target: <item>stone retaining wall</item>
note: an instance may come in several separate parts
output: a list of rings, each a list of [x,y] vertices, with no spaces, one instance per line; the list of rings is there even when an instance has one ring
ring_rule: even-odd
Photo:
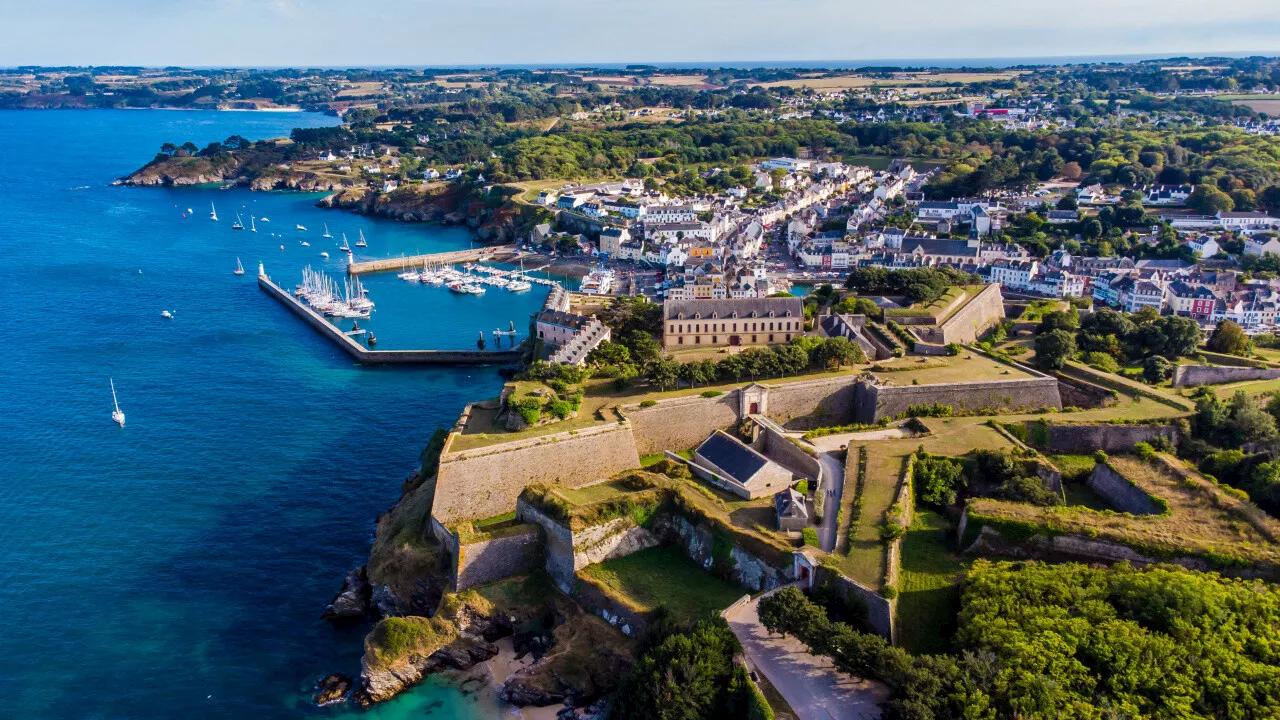
[[[754,555],[734,546],[730,551],[728,559],[731,581],[754,592],[770,590],[793,580],[791,566],[780,570]],[[655,532],[685,551],[693,561],[710,572],[714,564],[712,534],[707,529],[700,527],[681,515],[672,515],[662,527],[655,526]]]
[[[611,559],[622,557],[658,545],[658,539],[645,528],[637,526],[631,517],[618,517],[600,525],[574,531],[562,526],[529,504],[521,501],[517,503],[517,518],[542,528],[547,538],[544,567],[561,589],[570,592],[577,573],[585,567]]]
[[[1122,512],[1127,512],[1137,515],[1158,515],[1163,511],[1147,493],[1104,463],[1098,463],[1087,483],[1088,487],[1108,501],[1113,507]]]
[[[529,524],[522,527],[520,533],[459,545],[453,572],[454,579],[453,586],[455,591],[462,591],[472,587],[531,572],[540,567],[543,556],[542,547],[542,538],[537,525]]]
[[[819,566],[814,569],[814,585],[827,585],[837,590],[845,599],[858,598],[866,605],[868,612],[868,623],[876,632],[893,642],[895,630],[896,601],[889,600],[872,590],[830,568]]]
[[[1249,367],[1233,367],[1190,365],[1180,365],[1175,368],[1173,383],[1174,387],[1183,387],[1219,384],[1250,380],[1259,380],[1280,378],[1280,369],[1272,369]]]

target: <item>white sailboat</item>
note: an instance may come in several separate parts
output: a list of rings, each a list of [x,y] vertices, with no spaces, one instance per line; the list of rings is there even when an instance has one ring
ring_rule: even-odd
[[[306,227],[300,224],[296,224],[296,230],[301,231],[306,231],[307,229]]]
[[[210,219],[213,221],[219,221],[216,213],[216,208],[212,202],[211,205]]]
[[[125,414],[120,410],[114,387],[113,379],[109,379],[113,397],[114,410],[111,416],[112,420],[118,424],[123,428],[125,425]]]
[[[352,251],[350,247],[346,238],[345,233],[343,233],[343,241],[339,249],[344,252],[350,254]]]
[[[330,233],[327,228],[327,224],[328,223],[324,224],[324,232],[322,236],[324,238],[331,238],[333,237]]]
[[[236,276],[244,275],[244,269],[239,258],[237,256],[237,264],[236,268],[233,272]]]
[[[363,235],[362,230],[359,230],[359,237],[357,242],[355,246],[358,247],[366,247],[367,243]]]
[[[244,228],[242,221],[238,213],[236,215],[236,221],[233,223],[232,228],[234,230],[243,230]]]
[[[257,232],[256,228],[255,219],[252,215],[251,217],[251,224],[250,228],[251,232]]]

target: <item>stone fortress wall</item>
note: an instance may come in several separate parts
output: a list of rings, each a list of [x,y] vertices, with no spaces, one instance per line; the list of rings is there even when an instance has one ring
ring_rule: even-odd
[[[526,486],[538,483],[575,487],[597,481],[641,466],[631,426],[625,423],[614,423],[563,433],[547,435],[458,452],[451,452],[452,436],[441,456],[431,514],[446,526],[465,520],[481,519],[513,511],[519,494]]]
[[[1062,408],[1057,379],[1043,375],[1028,379],[912,386],[886,386],[873,382],[861,381],[858,386],[855,420],[860,423],[874,423],[883,418],[892,418],[906,412],[911,405],[948,404],[956,410],[974,411],[986,408],[1005,410],[1033,410],[1043,408]]]
[[[1192,365],[1180,365],[1175,368],[1173,383],[1174,387],[1192,387],[1200,385],[1209,385],[1251,380],[1260,380],[1280,378],[1280,369],[1243,367]]]
[[[925,342],[940,345],[952,343],[969,344],[975,342],[979,336],[1002,321],[1004,317],[1004,307],[1000,284],[988,284],[961,309],[935,327],[914,326],[910,330]]]

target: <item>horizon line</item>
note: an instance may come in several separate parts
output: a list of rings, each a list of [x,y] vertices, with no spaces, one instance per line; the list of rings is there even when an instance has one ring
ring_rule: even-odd
[[[505,70],[510,69],[625,69],[629,67],[650,67],[658,69],[801,69],[852,70],[861,67],[914,67],[927,69],[948,67],[928,63],[948,63],[951,67],[993,67],[1001,64],[1005,67],[1111,64],[1124,64],[1157,60],[1275,58],[1280,57],[1280,50],[1266,51],[1239,51],[1180,53],[1099,53],[1075,55],[900,58],[762,60],[687,60],[588,62],[415,64],[319,65],[315,64],[281,65],[202,65],[113,63],[91,64],[58,64],[22,63],[0,66],[0,72],[25,68],[50,69],[73,68],[135,68],[147,70],[173,68],[195,70],[271,70],[294,69],[337,70],[366,69],[370,70],[415,69]]]

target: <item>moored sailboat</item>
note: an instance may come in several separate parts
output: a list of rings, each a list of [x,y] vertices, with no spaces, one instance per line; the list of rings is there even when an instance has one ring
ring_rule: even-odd
[[[233,274],[238,275],[244,275],[245,271],[239,258],[237,256],[237,261],[236,268],[233,272]]]
[[[324,224],[324,232],[322,236],[324,238],[331,238],[333,237],[330,233],[327,228],[327,224],[328,223]],[[302,229],[301,227],[300,225],[300,229]]]
[[[355,245],[357,247],[366,247],[367,243],[363,235],[362,230],[359,230],[359,237]]]
[[[211,205],[210,219],[213,221],[219,221],[216,213],[216,208],[212,202]]]

